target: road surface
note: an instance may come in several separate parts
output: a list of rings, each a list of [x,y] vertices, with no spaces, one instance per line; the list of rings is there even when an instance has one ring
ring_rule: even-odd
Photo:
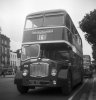
[[[0,77],[0,100],[96,100],[96,75],[94,75],[93,78],[89,78],[88,80],[88,78],[84,79],[84,83],[81,85],[79,85],[75,87],[74,88],[72,92],[69,96],[64,96],[61,91],[57,88],[38,88],[35,90],[30,89],[27,94],[23,95],[20,94],[17,90],[16,85],[14,85],[14,78],[12,77],[4,77],[6,78]]]

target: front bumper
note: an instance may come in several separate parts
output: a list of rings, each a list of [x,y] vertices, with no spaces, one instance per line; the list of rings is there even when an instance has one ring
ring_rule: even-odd
[[[19,73],[16,73],[14,80],[14,84],[18,84],[26,86],[36,86],[40,87],[49,86],[56,86],[57,84],[57,80],[56,76],[54,77],[50,76],[46,77],[40,77],[42,78],[28,76],[26,77],[22,76],[22,72],[17,72]]]
[[[16,79],[15,78],[14,83],[17,84],[25,86],[30,86],[43,87],[53,87],[57,86],[57,81],[55,80],[40,80],[42,79],[36,80],[32,80],[28,79],[30,80],[26,79]]]
[[[22,76],[22,72],[21,71],[17,73],[16,74],[14,81],[15,84],[18,84],[26,86],[30,86],[43,87],[56,87],[54,86],[58,87],[62,87],[60,86],[64,85],[65,82],[67,78],[67,70],[63,70],[59,71],[59,72],[56,76],[52,76],[51,73],[49,76],[45,77],[33,77],[29,75],[25,76],[26,77]]]

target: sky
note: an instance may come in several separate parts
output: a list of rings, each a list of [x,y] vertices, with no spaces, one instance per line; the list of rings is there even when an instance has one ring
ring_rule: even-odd
[[[26,16],[31,13],[41,11],[55,9],[63,9],[67,11],[72,19],[82,39],[83,43],[83,54],[87,54],[91,56],[92,58],[92,51],[91,47],[85,39],[84,34],[79,27],[79,21],[81,21],[87,13],[89,13],[95,9],[96,9],[96,0],[0,0],[0,26],[2,29],[2,34],[3,34],[9,37],[11,41],[11,48],[13,51],[16,50],[21,47],[22,38],[23,34],[24,25]]]

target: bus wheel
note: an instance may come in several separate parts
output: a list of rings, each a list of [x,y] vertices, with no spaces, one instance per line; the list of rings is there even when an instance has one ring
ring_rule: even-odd
[[[27,87],[29,86],[18,85],[17,83],[17,90],[22,94],[23,94],[27,93],[29,88]]]
[[[71,74],[68,74],[67,79],[66,79],[62,88],[62,91],[64,95],[69,95],[71,93],[72,89],[72,83]]]

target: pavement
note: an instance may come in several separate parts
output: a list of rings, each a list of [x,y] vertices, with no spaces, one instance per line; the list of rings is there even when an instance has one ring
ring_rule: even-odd
[[[1,76],[0,77],[1,78],[14,78],[15,75],[5,75],[5,77]]]
[[[14,78],[15,75],[7,75],[4,77],[13,78]]]

